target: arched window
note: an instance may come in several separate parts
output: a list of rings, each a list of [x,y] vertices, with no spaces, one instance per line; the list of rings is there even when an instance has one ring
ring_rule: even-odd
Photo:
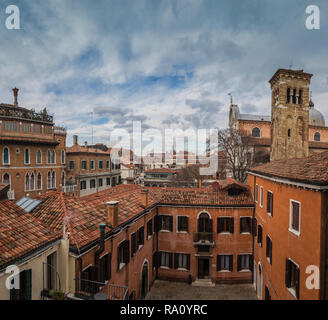
[[[291,92],[290,88],[287,88],[287,103],[290,103],[291,97]]]
[[[38,151],[37,149],[36,160],[37,164],[41,164],[42,162],[42,153],[40,149]]]
[[[30,156],[29,149],[25,149],[24,158],[25,165],[26,164],[30,164]]]
[[[31,173],[30,180],[30,190],[34,190],[35,182],[35,178],[34,173]]]
[[[51,158],[51,163],[54,164],[55,164],[55,151],[52,151]]]
[[[203,212],[199,215],[198,220],[198,232],[212,232],[211,229],[212,229],[211,225],[212,219],[211,221],[209,214],[205,212]]]
[[[314,135],[314,141],[320,141],[320,139],[321,137],[319,132],[316,132]]]
[[[56,178],[54,170],[52,173],[52,188],[55,188],[56,186]]]
[[[3,184],[10,184],[10,177],[8,173],[5,173],[3,176]]]
[[[47,163],[50,164],[51,162],[51,153],[49,149],[47,152]]]
[[[48,172],[47,177],[47,188],[50,189],[51,187],[51,172]]]
[[[291,129],[288,129],[288,137],[291,137]]]
[[[62,181],[61,182],[62,186],[65,186],[65,174],[66,173],[62,172],[62,180],[61,178]]]
[[[260,137],[260,129],[256,127],[252,129],[252,137]]]
[[[65,154],[65,150],[62,150],[61,153],[61,160],[62,164],[65,164],[66,163]]]
[[[3,150],[3,164],[10,164],[10,157],[9,150],[6,146]]]
[[[37,189],[40,190],[42,189],[42,176],[40,172],[39,172],[37,176]]]
[[[28,172],[25,177],[25,191],[29,191],[30,189],[30,178]]]

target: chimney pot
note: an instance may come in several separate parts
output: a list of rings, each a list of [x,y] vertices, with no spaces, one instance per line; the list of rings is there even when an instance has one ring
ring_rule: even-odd
[[[11,89],[13,90],[14,98],[14,106],[17,107],[18,105],[18,93],[19,89],[15,87],[16,88]]]
[[[84,143],[86,149],[88,146],[88,142],[86,141]]]
[[[77,135],[73,135],[73,145],[77,145],[78,143],[78,136]]]
[[[115,228],[118,224],[118,217],[119,201],[108,201],[107,203],[106,201],[107,213],[107,223],[113,228]]]
[[[146,208],[148,205],[148,195],[149,191],[146,189],[142,189],[141,192],[141,207]]]

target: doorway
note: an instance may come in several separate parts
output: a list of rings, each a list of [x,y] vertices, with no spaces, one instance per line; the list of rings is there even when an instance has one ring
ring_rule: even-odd
[[[198,258],[198,279],[209,279],[210,275],[210,259],[208,258]]]
[[[148,292],[148,264],[149,263],[145,262],[143,268],[142,268],[141,285],[141,297],[139,298],[143,299],[145,298]]]

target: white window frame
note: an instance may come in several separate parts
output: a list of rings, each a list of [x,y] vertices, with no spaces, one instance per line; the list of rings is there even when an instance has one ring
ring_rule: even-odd
[[[188,232],[186,231],[178,231],[178,219],[179,221],[178,217],[187,217],[188,219],[188,231],[189,229],[189,216],[187,215],[177,215],[176,218],[176,233],[184,234],[188,234]]]
[[[238,256],[241,255],[248,256],[252,256],[254,254],[250,253],[239,253],[237,254],[237,258],[238,260]],[[248,269],[242,269],[238,271],[240,272],[252,272],[252,271],[249,267]],[[249,257],[249,266],[250,268],[250,265],[251,257]],[[254,259],[254,256],[253,257]]]
[[[64,149],[62,149],[61,152],[61,164],[66,164],[66,153]],[[64,162],[63,160],[64,157]]]
[[[163,233],[171,232],[173,232],[167,229],[160,229],[159,232],[165,232]],[[159,216],[169,216],[169,217],[174,215],[170,214],[159,214]],[[162,251],[165,252],[167,251]]]
[[[178,266],[176,270],[183,271],[189,271],[188,268],[188,259],[187,262],[187,268],[180,267]],[[190,255],[189,253],[181,252],[177,252],[178,255],[184,255],[189,256],[187,255],[191,256]],[[173,255],[175,254],[173,253],[172,253]]]
[[[271,237],[268,235],[265,236],[268,237],[270,239],[271,243],[271,258],[273,254],[272,250],[272,246],[273,242]],[[270,261],[269,257],[266,256],[266,258],[269,264],[272,265],[272,261]],[[262,232],[262,241],[263,239],[263,230]],[[267,249],[267,240],[266,242],[266,251]],[[266,255],[266,252],[265,253]]]
[[[42,173],[41,172],[37,172],[36,177],[36,185],[35,183],[36,187],[36,190],[42,190],[43,184]],[[38,177],[39,173],[41,176],[41,188],[37,188],[38,186]]]
[[[229,253],[225,253],[223,254],[218,254],[219,257],[226,256],[224,257],[228,256],[229,258],[229,268],[227,269],[222,269],[219,271],[217,271],[223,273],[230,272],[234,272],[230,270],[230,256],[234,257],[232,256],[234,256],[232,253],[228,254]],[[233,269],[233,266],[232,267]]]
[[[260,186],[260,207],[263,208],[263,195],[264,189],[263,191],[263,186]]]
[[[88,170],[87,169],[87,160],[85,160],[81,159],[81,170]],[[85,162],[86,164],[86,168],[84,169],[82,163]]]
[[[90,160],[90,170],[95,170],[95,160]],[[91,166],[91,161],[93,164],[93,169]]]
[[[37,149],[36,154],[36,164],[38,165],[42,164],[42,153],[41,149]],[[41,159],[39,163],[38,160],[38,154],[39,150],[41,154]]]
[[[296,299],[297,299],[296,292],[293,288],[287,288],[288,292]],[[300,268],[299,264],[297,264],[294,260],[289,257],[286,258],[291,261],[294,265],[296,265],[299,270],[300,270]],[[286,270],[285,271],[286,273]]]
[[[255,184],[254,195],[254,199],[255,203],[258,203],[258,184]]]
[[[289,224],[289,231],[297,236],[300,236],[301,230],[301,202],[293,199],[290,199],[290,207]],[[292,224],[292,220],[293,216],[292,211],[292,202],[298,203],[299,205],[299,231],[293,229]]]
[[[30,148],[25,148],[24,151],[24,164],[26,165],[30,165],[31,163],[31,155]],[[29,162],[27,164],[26,162],[26,150],[28,150],[29,156],[29,160],[28,158]]]

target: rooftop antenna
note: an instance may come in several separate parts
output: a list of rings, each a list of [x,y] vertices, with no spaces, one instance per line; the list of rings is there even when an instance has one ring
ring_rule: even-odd
[[[293,59],[291,59],[291,62],[289,66],[289,69],[292,69],[293,65]]]

